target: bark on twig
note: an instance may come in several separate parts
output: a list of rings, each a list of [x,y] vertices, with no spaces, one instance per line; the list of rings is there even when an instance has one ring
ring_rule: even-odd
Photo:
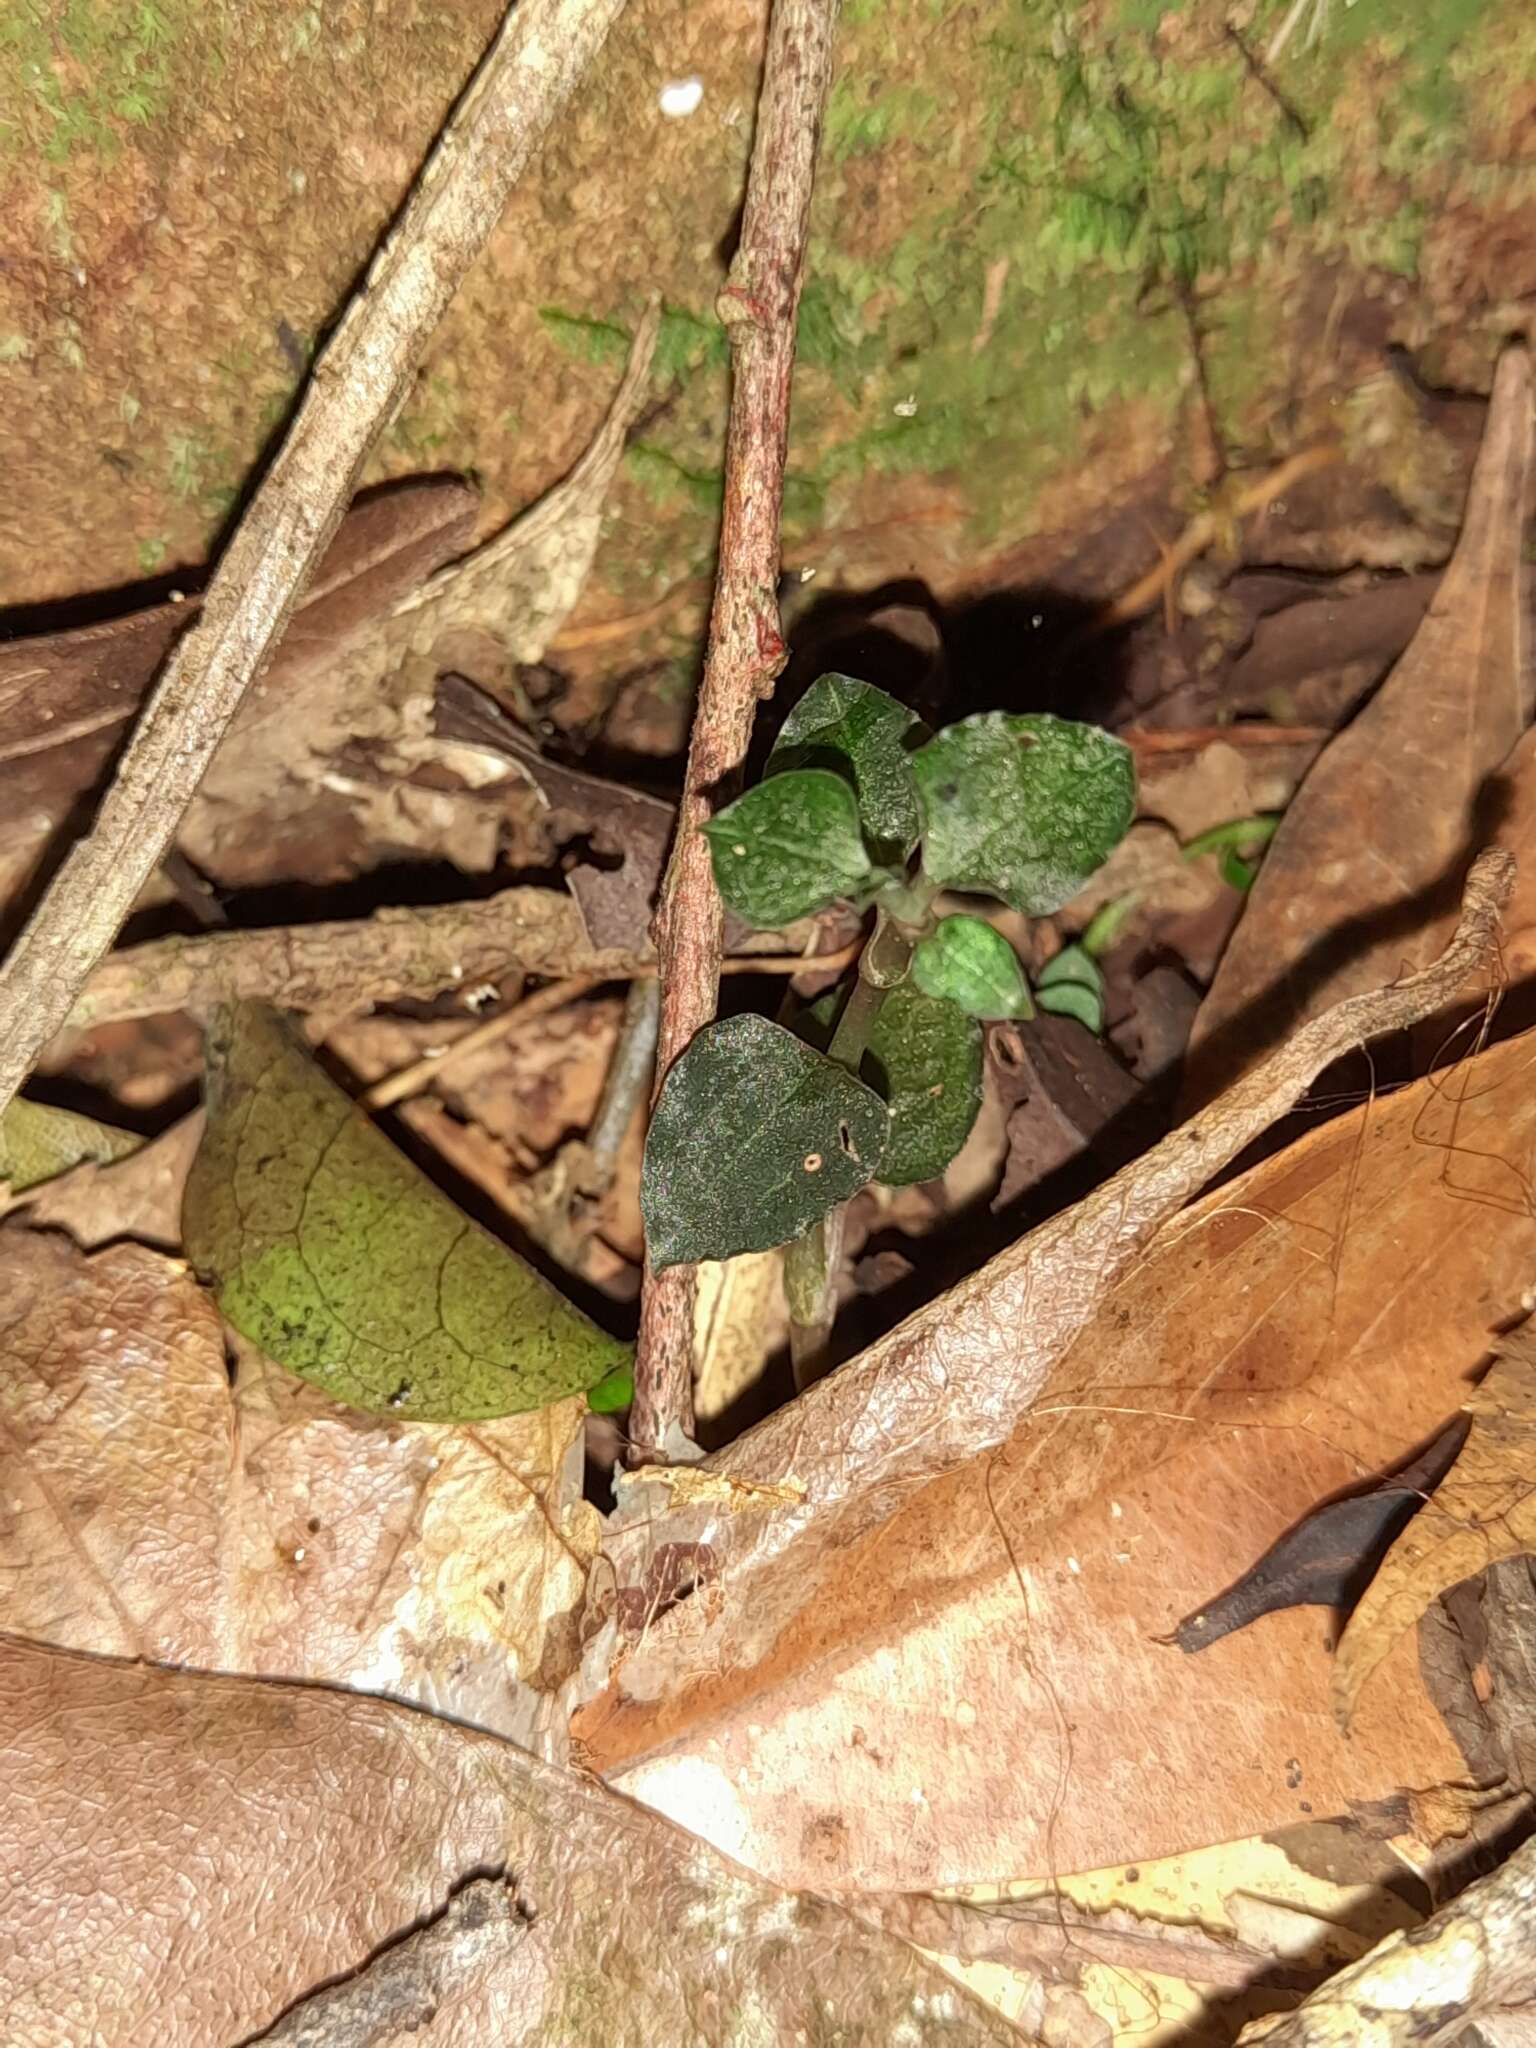
[[[71,1028],[244,999],[263,1000],[288,1009],[336,1015],[405,998],[426,1000],[448,989],[469,990],[515,971],[542,977],[593,976],[618,979],[649,969],[653,956],[642,934],[635,949],[594,949],[586,935],[578,907],[562,890],[511,888],[487,899],[439,906],[384,909],[367,919],[164,938],[111,955],[94,970],[66,1020]]]
[[[1470,2022],[1536,2001],[1536,1841],[1527,1841],[1500,1869],[1473,1885],[1417,1929],[1394,1932],[1363,1957],[1337,1973],[1290,2014],[1252,2022],[1239,2037],[1242,2048],[1412,2048],[1427,2048],[1460,2035]]]
[[[190,800],[251,681],[270,653],[346,507],[372,444],[403,400],[420,356],[465,272],[486,241],[531,154],[622,11],[624,0],[519,0],[433,151],[402,218],[382,246],[360,291],[316,364],[299,414],[214,575],[198,623],[177,646],[146,707],[89,836],[72,850],[0,972],[0,1109],[24,1080],[169,846]]]
[[[529,1928],[509,1885],[500,1879],[475,1879],[456,1893],[438,1918],[382,1952],[360,1974],[308,1996],[250,2044],[248,2048],[371,2048],[431,2023],[446,2000],[473,1988],[489,1967],[513,1949]]]
[[[774,0],[739,247],[718,306],[732,343],[733,378],[718,571],[709,638],[677,828],[655,924],[662,990],[656,1086],[696,1032],[716,1014],[723,916],[706,843],[698,829],[733,786],[746,753],[758,703],[769,695],[786,656],[776,597],[791,374],[814,166],[830,78],[837,0]],[[641,1308],[631,1437],[638,1462],[654,1461],[675,1426],[690,1428],[694,1270],[677,1265],[658,1275],[647,1270]]]

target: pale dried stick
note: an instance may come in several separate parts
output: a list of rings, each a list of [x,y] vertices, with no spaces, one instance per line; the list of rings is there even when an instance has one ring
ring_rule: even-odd
[[[1394,2048],[1427,2048],[1462,2036],[1473,2022],[1494,2021],[1501,2010],[1528,2009],[1536,1996],[1536,1842],[1527,1841],[1496,1871],[1471,1886],[1420,1926],[1393,1932],[1360,1959],[1345,1966],[1290,2013],[1252,2021],[1238,2037],[1242,2048]]]
[[[722,911],[701,826],[739,778],[759,701],[769,695],[786,656],[776,597],[781,548],[780,523],[795,333],[817,146],[830,81],[837,0],[774,0],[739,245],[718,309],[730,337],[733,374],[718,571],[704,667],[674,845],[662,888],[655,931],[663,994],[657,1063],[658,1085],[695,1033],[715,1015],[722,944]],[[636,1462],[656,1461],[677,1429],[690,1429],[695,1277],[692,1267],[676,1266],[644,1278],[636,1363],[636,1397],[629,1428]]]
[[[485,243],[531,154],[621,13],[625,0],[519,0],[423,168],[408,206],[371,265],[363,286],[315,364],[300,412],[210,582],[199,621],[179,643],[153,692],[88,836],[71,851],[0,972],[0,1108],[7,1104],[67,1015],[92,968],[108,949],[140,890],[159,864],[251,680],[268,657],[347,505],[368,452],[407,394],[418,360],[464,274]]]

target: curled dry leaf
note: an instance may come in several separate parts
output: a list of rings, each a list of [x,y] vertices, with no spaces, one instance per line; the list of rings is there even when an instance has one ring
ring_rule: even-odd
[[[316,1987],[363,1972],[378,1949],[441,1914],[464,1879],[506,1870],[521,1909],[505,1943],[473,1961],[434,2011],[419,2008],[378,2040],[431,2048],[533,2048],[559,2041],[653,2048],[655,2043],[824,2040],[829,2009],[848,2048],[1017,2045],[1021,2036],[897,1939],[861,1926],[825,1899],[782,1894],[589,1778],[541,1764],[505,1741],[380,1699],[123,1664],[0,1637],[0,1707],[9,1751],[0,1843],[12,1938],[0,1946],[0,1996],[9,2040],[65,2048],[152,2039],[161,2048],[224,2048],[259,2034]],[[195,1894],[189,1907],[188,1844],[196,1844]]]
[[[1438,1595],[1505,1558],[1536,1553],[1536,1337],[1520,1331],[1503,1342],[1488,1373],[1464,1405],[1472,1426],[1453,1466],[1395,1542],[1356,1607],[1345,1630],[1335,1664],[1333,1698],[1340,1725],[1348,1727],[1365,1685],[1399,1638]]]
[[[1373,700],[1328,747],[1285,814],[1196,1023],[1190,1047],[1186,1096],[1205,1101],[1329,1003],[1423,964],[1438,951],[1453,913],[1463,863],[1479,840],[1478,800],[1531,718],[1534,677],[1529,658],[1528,574],[1522,553],[1536,431],[1530,354],[1518,344],[1501,356],[1458,549],[1411,644]]]
[[[662,1518],[646,1536],[705,1545],[690,1561],[708,1591],[659,1616],[576,1726],[588,1753],[615,1781],[764,1870],[794,1882],[913,1887],[1095,1868],[1259,1833],[1462,1775],[1464,1767],[1418,1678],[1411,1640],[1394,1652],[1391,1683],[1371,1688],[1347,1744],[1330,1719],[1327,1632],[1315,1611],[1274,1613],[1190,1659],[1160,1638],[1321,1499],[1391,1464],[1458,1406],[1464,1376],[1523,1298],[1536,1248],[1526,1169],[1536,1135],[1535,1039],[1526,1036],[1326,1126],[1175,1218],[1096,1304],[1001,1446],[932,1484],[881,1528],[873,1514],[835,1551],[791,1541],[775,1568],[763,1555],[793,1514]],[[861,1430],[903,1410],[899,1363],[947,1377],[952,1401],[984,1367],[936,1327],[926,1349],[874,1346],[886,1374],[865,1385]],[[785,1461],[814,1499],[862,1447],[815,1437],[816,1407],[801,1398],[798,1455]],[[1029,1301],[996,1284],[988,1357],[1001,1374],[1029,1370]],[[1211,1769],[1211,1729],[1238,1768]],[[703,1467],[757,1471],[729,1451]],[[624,1563],[633,1533],[608,1538],[610,1555]]]
[[[261,1361],[244,1356],[231,1386],[217,1313],[182,1263],[127,1243],[88,1256],[59,1235],[0,1229],[0,1293],[8,1306],[0,1351],[0,1569],[6,1589],[4,1624],[14,1632],[89,1653],[370,1687],[435,1706],[537,1746],[553,1728],[552,1698],[579,1660],[575,1618],[596,1537],[596,1516],[582,1501],[580,1403],[460,1430],[376,1420],[340,1408]]]

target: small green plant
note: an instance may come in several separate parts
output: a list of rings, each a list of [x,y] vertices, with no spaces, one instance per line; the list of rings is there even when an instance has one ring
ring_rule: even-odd
[[[650,1256],[656,1268],[783,1245],[797,1365],[805,1372],[826,1348],[842,1206],[870,1180],[901,1186],[939,1176],[965,1142],[981,1102],[984,1022],[1030,1017],[1035,1003],[1102,1026],[1102,986],[1091,945],[1068,946],[1042,973],[1034,992],[1010,943],[980,916],[937,912],[940,891],[990,897],[1034,917],[1060,909],[1105,859],[1132,823],[1136,787],[1130,750],[1102,730],[1044,715],[983,713],[931,734],[908,708],[862,680],[832,673],[817,680],[786,719],[761,781],[704,826],[720,893],[731,910],[758,929],[782,928],[841,899],[875,912],[872,931],[848,983],[776,1022],[745,1014],[703,1028],[668,1073],[648,1136],[640,1193]]]

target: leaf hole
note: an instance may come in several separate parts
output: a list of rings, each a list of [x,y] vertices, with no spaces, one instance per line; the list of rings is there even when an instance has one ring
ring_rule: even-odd
[[[854,1145],[851,1129],[846,1121],[840,1121],[838,1128],[838,1140],[840,1148],[845,1155],[851,1158],[857,1159],[858,1155]]]
[[[389,1404],[391,1408],[399,1408],[405,1405],[411,1398],[413,1390],[409,1383],[402,1383],[390,1397]]]
[[[809,1174],[813,1174],[821,1170],[823,1163],[823,1155],[818,1152],[811,1152],[806,1155],[803,1161],[803,1170]]]
[[[1015,1030],[996,1030],[993,1035],[993,1054],[999,1065],[1012,1072],[1018,1072],[1024,1065],[1024,1054],[1022,1042]]]

